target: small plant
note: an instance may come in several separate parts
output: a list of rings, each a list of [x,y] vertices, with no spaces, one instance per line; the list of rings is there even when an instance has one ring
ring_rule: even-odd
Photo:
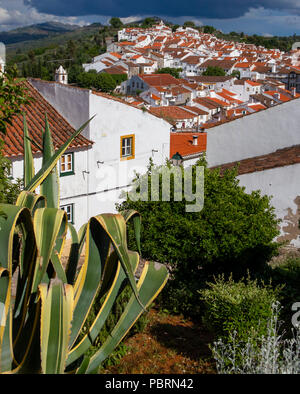
[[[226,342],[232,339],[231,333],[235,331],[235,340],[242,341],[247,341],[249,337],[256,338],[257,336],[266,335],[268,327],[268,323],[272,315],[272,304],[276,301],[280,288],[273,289],[270,285],[266,285],[262,283],[259,285],[257,280],[251,280],[249,276],[246,280],[241,280],[237,282],[233,281],[232,276],[226,281],[223,274],[217,278],[214,283],[209,283],[207,289],[200,290],[200,300],[203,302],[204,310],[203,320],[207,327],[211,329],[217,336],[222,337]]]
[[[215,342],[211,348],[215,360],[218,373],[223,374],[300,374],[300,327],[296,327],[293,338],[289,339],[283,339],[283,335],[278,333],[280,325],[279,320],[280,304],[277,302],[272,305],[272,314],[268,323],[266,335],[256,337],[256,345],[250,337],[246,342],[240,342],[236,336],[236,331],[230,332],[230,340],[226,343],[221,337]]]

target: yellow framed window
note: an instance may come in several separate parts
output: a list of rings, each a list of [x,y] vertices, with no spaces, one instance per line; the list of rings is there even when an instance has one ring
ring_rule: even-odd
[[[120,143],[120,159],[123,160],[127,160],[134,159],[135,157],[135,136],[136,135],[133,134],[129,135],[121,136]]]

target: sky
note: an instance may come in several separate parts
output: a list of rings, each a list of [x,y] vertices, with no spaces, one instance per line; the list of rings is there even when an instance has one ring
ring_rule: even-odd
[[[84,25],[95,22],[106,24],[112,16],[120,17],[124,23],[134,21],[149,16],[157,16],[174,23],[181,24],[188,20],[200,25],[211,25],[226,33],[233,31],[267,36],[300,34],[300,0],[263,0],[259,1],[253,0],[150,0],[142,2],[141,0],[87,0],[0,0],[0,31],[9,30],[19,27],[50,21],[56,21],[73,24]]]

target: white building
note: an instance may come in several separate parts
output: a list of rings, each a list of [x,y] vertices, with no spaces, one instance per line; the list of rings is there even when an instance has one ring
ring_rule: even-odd
[[[120,195],[131,185],[136,172],[144,173],[151,157],[155,164],[163,164],[169,156],[170,148],[170,124],[166,121],[113,97],[106,94],[46,81],[31,79],[30,82],[47,101],[76,129],[89,119],[96,115],[82,133],[83,137],[93,144],[87,149],[71,152],[71,156],[66,158],[66,164],[69,160],[74,163],[74,169],[64,176],[61,188],[61,205],[66,206],[72,206],[75,226],[78,228],[92,216],[105,212],[116,212],[115,203],[121,201]]]
[[[240,185],[245,187],[246,192],[250,193],[255,190],[261,190],[262,195],[266,194],[271,197],[271,204],[275,209],[276,216],[281,220],[279,241],[286,240],[298,247],[300,246],[300,234],[298,225],[300,218],[300,180],[299,176],[300,166],[300,134],[299,130],[300,116],[300,99],[296,99],[240,118],[209,129],[207,131],[207,149],[206,156],[209,167],[229,168],[239,164],[239,175]]]

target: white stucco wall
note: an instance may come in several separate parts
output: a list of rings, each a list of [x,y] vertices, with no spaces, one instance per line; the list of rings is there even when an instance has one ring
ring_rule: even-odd
[[[125,104],[99,96],[91,93],[90,100],[90,115],[97,114],[91,123],[90,127],[91,133],[90,138],[95,142],[92,149],[89,154],[89,162],[91,185],[91,189],[96,193],[94,197],[95,203],[91,203],[90,215],[99,214],[99,207],[105,212],[116,212],[115,207],[115,202],[120,202],[119,195],[132,181],[135,171],[139,173],[144,173],[151,157],[155,164],[163,164],[169,156],[170,146],[170,124],[167,122],[148,113]],[[135,158],[130,160],[120,160],[120,146],[121,136],[134,135],[135,139]]]
[[[89,99],[90,91],[87,89],[82,89],[58,83],[44,81],[36,79],[29,79],[31,83],[39,92],[76,130],[89,119]],[[86,138],[89,138],[89,127],[88,125],[82,133]]]
[[[93,116],[96,115],[89,125],[84,135],[94,142],[92,148],[76,151],[74,155],[75,175],[71,175],[60,178],[61,194],[61,205],[74,203],[75,226],[78,230],[90,217],[105,212],[116,212],[115,206],[116,202],[121,202],[120,195],[123,190],[127,190],[128,186],[132,181],[135,171],[141,173],[145,172],[151,156],[155,164],[162,164],[169,157],[170,147],[170,124],[162,119],[126,104],[109,98],[97,95],[86,89],[79,89],[58,84],[45,82],[37,80],[32,80],[33,84],[37,89],[71,125],[77,128]],[[121,136],[134,134],[135,140],[135,158],[131,160],[120,160],[120,146]]]
[[[300,99],[296,99],[289,102],[278,105],[270,108],[235,120],[207,130],[207,156],[208,166],[211,167],[273,152],[282,148],[295,145],[300,144]]]
[[[286,240],[290,241],[290,243],[300,248],[300,238],[298,226],[298,222],[300,218],[300,208],[295,200],[300,194],[300,179],[299,175],[300,171],[300,164],[295,164],[289,166],[279,167],[271,169],[238,176],[241,186],[245,186],[245,192],[250,193],[254,190],[261,190],[261,194],[271,196],[271,204],[275,209],[276,216],[280,219],[282,219],[282,223],[280,225],[281,236],[285,236]]]

